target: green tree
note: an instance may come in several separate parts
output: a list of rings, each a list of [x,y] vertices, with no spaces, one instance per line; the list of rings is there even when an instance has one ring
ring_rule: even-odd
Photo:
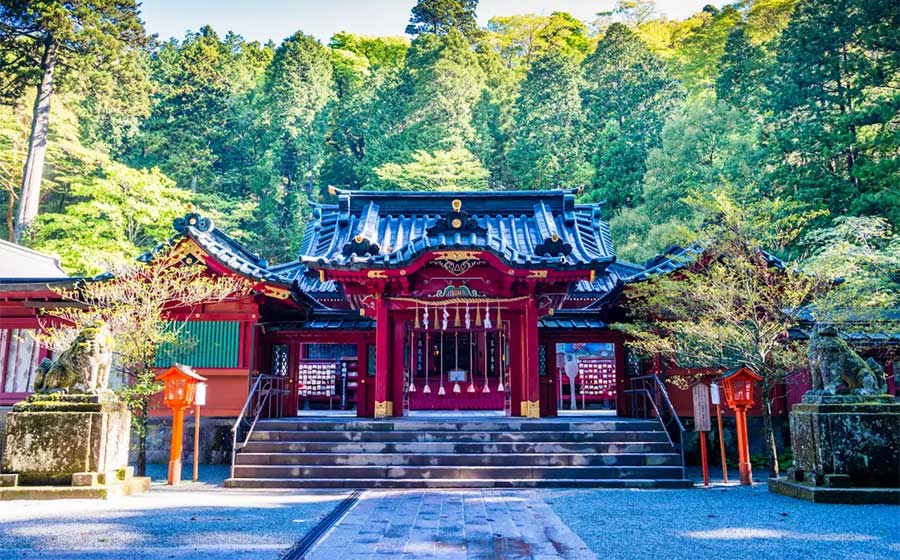
[[[512,146],[509,157],[517,186],[529,189],[541,189],[578,186],[582,186],[591,178],[591,169],[585,158],[584,121],[580,96],[581,75],[579,66],[575,62],[558,51],[552,51],[534,61],[521,87],[516,106]]]
[[[594,147],[593,159],[595,172],[591,188],[585,195],[592,200],[607,200],[612,210],[637,205],[641,199],[641,189],[648,152],[658,146],[661,129],[668,113],[681,97],[681,89],[677,82],[669,73],[664,62],[650,51],[638,36],[622,24],[612,24],[594,52],[585,60],[585,83],[583,97],[587,110],[589,140]]]
[[[370,37],[341,33],[334,35],[329,43],[334,69],[335,95],[326,143],[325,163],[321,175],[321,186],[338,185],[358,188],[362,182],[364,173],[362,164],[366,151],[368,127],[376,100],[387,90],[395,86],[400,71],[404,66],[409,44],[409,39],[398,37]]]
[[[629,345],[644,354],[658,355],[680,367],[728,369],[744,365],[763,377],[760,395],[770,476],[778,476],[778,464],[772,420],[772,403],[774,388],[789,373],[802,368],[807,364],[804,343],[789,336],[791,331],[801,326],[805,316],[804,309],[828,284],[802,272],[794,262],[781,267],[772,266],[764,253],[768,232],[758,230],[755,225],[768,215],[754,216],[755,208],[737,205],[726,196],[714,195],[712,201],[720,213],[716,222],[703,230],[705,254],[677,274],[656,276],[647,282],[629,287],[629,315],[633,321],[614,326],[633,337]],[[668,379],[686,388],[691,379]]]
[[[478,0],[418,0],[411,12],[410,22],[405,31],[410,35],[416,35],[426,33],[442,35],[455,30],[466,36],[471,37],[478,32],[476,17],[476,12]]]
[[[134,65],[127,62],[133,51],[145,47],[147,40],[138,13],[138,4],[133,0],[100,0],[72,2],[53,0],[34,2],[23,0],[4,0],[0,5],[0,59],[4,62],[1,76],[10,81],[0,89],[7,98],[18,98],[22,87],[36,86],[29,144],[23,172],[14,238],[19,240],[33,222],[38,212],[50,122],[50,103],[58,85],[65,86],[83,76],[95,76],[100,72],[107,72],[125,80],[127,73],[134,70]]]
[[[368,126],[377,133],[367,136],[364,164],[367,170],[367,182],[371,181],[373,187],[378,187],[378,179],[371,171],[385,163],[407,163],[416,149],[432,152],[468,148],[475,140],[473,113],[485,87],[485,78],[476,54],[460,32],[452,29],[447,35],[421,34],[413,42],[397,85],[381,92],[372,110],[373,116]]]
[[[488,172],[472,154],[463,148],[430,153],[420,149],[413,153],[411,161],[403,164],[387,163],[375,169],[375,173],[378,177],[381,183],[389,187],[404,190],[453,191],[484,190],[487,186]]]
[[[719,65],[720,72],[715,81],[715,91],[718,99],[727,102],[735,107],[754,108],[758,110],[762,101],[766,97],[765,82],[767,63],[763,49],[753,44],[750,39],[744,26],[736,26],[729,33]]]
[[[552,50],[557,50],[579,62],[589,53],[593,45],[587,27],[584,23],[565,12],[554,12],[549,16],[541,16],[532,14],[505,16],[497,16],[489,20],[486,31],[480,40],[500,55],[507,67],[526,71],[534,59]]]
[[[726,190],[741,203],[752,203],[759,198],[760,167],[765,155],[759,147],[759,126],[754,119],[747,118],[744,111],[715,100],[710,93],[690,99],[681,109],[671,113],[661,133],[661,146],[650,151],[642,194],[642,203],[634,208],[623,209],[610,220],[610,228],[619,254],[622,258],[644,261],[674,244],[684,245],[694,241],[708,216],[695,202],[719,190]]]
[[[900,97],[900,50],[896,31],[900,23],[900,7],[895,3],[864,0],[807,0],[798,4],[779,42],[773,78],[770,110],[775,114],[771,124],[773,156],[776,169],[771,179],[778,188],[815,208],[827,209],[833,215],[870,215],[882,213],[895,224],[900,223]]]
[[[303,233],[302,228],[324,161],[331,106],[334,96],[334,73],[330,51],[311,36],[298,32],[283,42],[277,49],[266,75],[264,90],[265,120],[272,149],[272,160],[276,173],[274,180],[261,184],[259,191],[262,237],[270,247],[270,254],[280,259],[293,258],[297,253]]]

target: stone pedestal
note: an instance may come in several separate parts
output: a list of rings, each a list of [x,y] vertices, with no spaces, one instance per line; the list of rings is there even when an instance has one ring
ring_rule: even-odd
[[[16,404],[6,420],[4,453],[0,472],[18,474],[18,484],[28,485],[49,484],[72,484],[84,479],[86,473],[110,473],[127,468],[130,433],[130,414],[124,403],[111,395],[53,395],[33,395],[23,402]]]
[[[802,403],[795,405],[790,414],[790,428],[795,470],[793,479],[811,486],[900,488],[900,404],[891,396],[864,397],[858,396],[834,396],[806,394]]]

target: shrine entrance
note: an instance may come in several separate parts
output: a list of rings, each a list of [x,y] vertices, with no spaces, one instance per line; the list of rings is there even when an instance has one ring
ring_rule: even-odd
[[[496,411],[508,414],[510,409],[509,324],[503,320],[501,306],[475,300],[448,304],[437,302],[414,310],[415,319],[406,322],[405,355],[403,362],[404,407],[407,412],[426,411]]]

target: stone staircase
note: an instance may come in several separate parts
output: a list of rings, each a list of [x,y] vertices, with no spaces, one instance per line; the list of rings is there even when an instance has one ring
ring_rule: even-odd
[[[246,446],[237,453],[232,477],[225,481],[227,487],[266,488],[328,487],[389,488],[574,487],[687,488],[693,484],[684,479],[680,451],[671,445],[658,421],[617,418],[543,419],[537,420],[483,417],[475,419],[433,419],[403,418],[383,420],[347,419],[284,419],[260,421]]]

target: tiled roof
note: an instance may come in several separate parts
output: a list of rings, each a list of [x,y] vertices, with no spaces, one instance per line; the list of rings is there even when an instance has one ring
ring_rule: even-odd
[[[640,269],[625,277],[626,282],[637,282],[644,281],[655,275],[670,273],[683,268],[694,261],[706,251],[701,243],[694,243],[686,247],[676,246],[671,247],[664,252],[657,255],[645,263],[643,267],[636,265],[629,265]],[[762,254],[768,264],[779,269],[784,267],[784,262],[771,253],[763,251]]]
[[[250,279],[283,285],[291,285],[283,276],[270,270],[267,261],[249,250],[215,226],[212,219],[203,217],[195,213],[189,213],[185,217],[176,219],[173,225],[177,233],[168,242],[169,246],[175,245],[179,240],[186,238],[193,240],[201,248],[233,272]],[[140,256],[139,260],[146,261],[150,259],[167,245],[161,244],[152,250]]]
[[[539,327],[550,329],[603,329],[608,326],[605,322],[595,317],[561,316],[554,315],[543,318],[539,320]]]
[[[311,266],[358,269],[403,266],[428,250],[465,249],[489,251],[514,267],[602,269],[615,259],[607,223],[600,218],[600,205],[575,205],[575,190],[546,191],[468,192],[444,193],[338,191],[339,204],[315,206],[313,220],[306,229],[300,260]]]

